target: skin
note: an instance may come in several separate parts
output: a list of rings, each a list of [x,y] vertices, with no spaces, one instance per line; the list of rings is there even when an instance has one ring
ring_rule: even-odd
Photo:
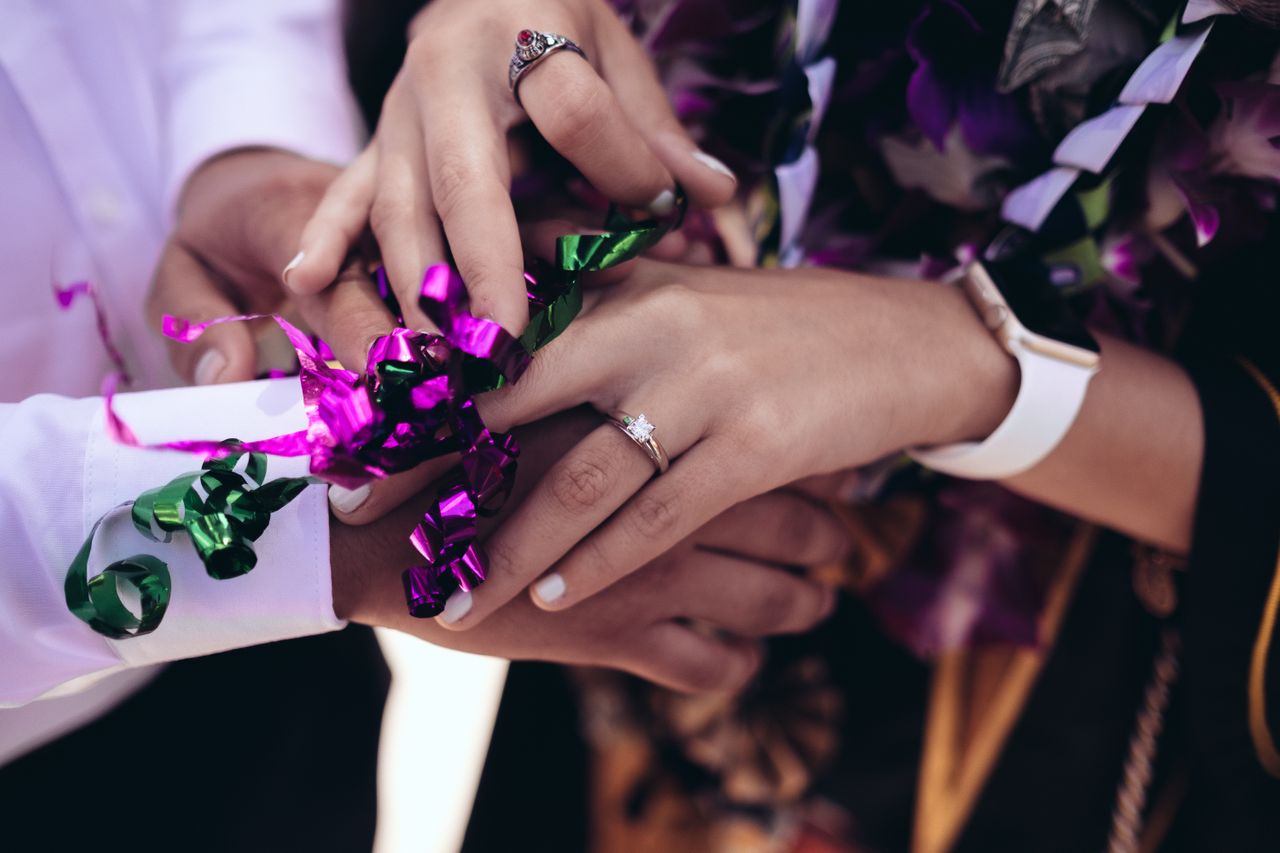
[[[670,472],[655,479],[647,457],[610,426],[600,427],[557,461],[531,495],[490,540],[493,579],[456,608],[449,627],[471,626],[528,587],[537,605],[552,610],[567,609],[615,583],[730,505],[800,478],[855,467],[910,447],[982,439],[1006,416],[1019,387],[1016,363],[991,337],[961,293],[941,285],[813,270],[781,272],[688,267],[644,261],[637,265],[627,281],[599,295],[587,314],[542,353],[521,383],[486,399],[485,415],[499,423],[587,403],[600,410],[648,414],[673,461]],[[1103,366],[1069,435],[1047,459],[1007,485],[1035,499],[1178,552],[1188,547],[1203,444],[1198,398],[1185,372],[1164,357],[1104,336]],[[553,585],[535,582],[547,570],[559,578]]]
[[[521,383],[479,401],[487,423],[501,431],[586,403],[602,411],[646,412],[674,461],[671,472],[654,481],[647,458],[612,427],[597,428],[560,459],[488,543],[493,578],[453,613],[448,628],[472,628],[530,587],[535,604],[551,611],[568,608],[619,582],[678,544],[725,509],[803,477],[848,469],[909,447],[983,438],[1004,418],[1017,391],[1017,365],[993,340],[960,293],[930,284],[814,270],[749,271],[644,262],[632,265],[613,286],[592,293],[585,315],[541,354]],[[1070,434],[1040,465],[1007,483],[1022,494],[1177,552],[1188,547],[1204,442],[1198,399],[1187,375],[1171,360],[1103,336],[1103,367]],[[275,241],[249,239],[243,221],[284,229],[252,183],[227,174],[191,186],[172,251],[199,262],[205,276],[166,257],[157,278],[158,304],[191,319],[227,314],[232,301],[212,299],[213,292],[242,292],[241,302],[266,285],[246,268],[269,257]],[[361,364],[369,341],[390,327],[361,270],[350,268],[333,288],[293,302],[349,364]],[[370,523],[420,491],[440,470],[427,466],[382,483],[358,509],[338,516],[349,523]],[[551,601],[538,595],[537,578],[549,571],[559,576],[565,592]],[[218,225],[243,239],[217,242]],[[287,199],[276,199],[275,210],[293,210]],[[203,219],[216,209],[228,220]],[[209,210],[195,203],[208,192]]]
[[[525,597],[511,602],[481,628],[462,634],[406,615],[398,573],[417,559],[406,538],[432,494],[414,491],[397,499],[397,510],[367,527],[330,526],[335,611],[340,618],[398,629],[440,645],[488,655],[615,667],[682,690],[732,690],[743,686],[760,664],[759,637],[807,630],[826,616],[834,605],[833,592],[778,566],[817,566],[840,558],[847,544],[839,522],[804,495],[781,491],[731,509],[593,602],[566,615],[543,612]],[[278,284],[279,247],[297,236],[339,170],[279,151],[243,149],[209,162],[191,178],[181,201],[178,224],[157,268],[147,308],[157,328],[165,313],[198,321],[242,313],[285,312],[337,337],[333,345],[349,364],[361,364],[369,340],[390,328],[391,319],[377,299],[363,268],[351,266],[323,293],[306,297],[289,296]],[[218,353],[223,367],[209,382],[239,382],[255,376],[256,344],[247,324],[215,326],[193,344],[171,346],[174,367],[190,382],[196,379],[197,366],[210,351]],[[514,509],[548,464],[595,424],[580,413],[560,416],[522,430],[522,490],[507,505]],[[447,470],[444,459],[413,471],[420,490]]]
[[[296,242],[301,254],[283,273],[287,288],[296,295],[316,294],[329,285],[367,228],[377,240],[391,282],[412,328],[432,328],[415,304],[424,268],[452,259],[468,287],[474,315],[491,318],[516,335],[528,324],[521,236],[509,193],[513,166],[506,139],[510,130],[528,121],[605,196],[628,207],[666,212],[677,180],[695,205],[714,208],[730,200],[736,179],[696,158],[697,148],[676,119],[647,56],[605,0],[545,0],[531,20],[528,0],[434,0],[413,20],[405,63],[385,98],[379,125],[370,146],[334,184]],[[495,61],[496,46],[511,46],[521,23],[534,24],[541,30],[564,34],[582,47],[589,62],[563,49],[540,60],[522,77],[519,105],[508,88],[506,62]]]
[[[540,610],[526,597],[516,597],[475,631],[449,632],[434,620],[414,619],[407,614],[399,582],[400,570],[420,559],[407,543],[406,533],[416,522],[424,500],[411,501],[373,526],[331,525],[335,612],[345,619],[394,628],[434,643],[464,651],[517,659],[537,659],[622,669],[675,689],[707,691],[739,690],[760,666],[759,637],[806,631],[830,614],[835,602],[833,591],[782,569],[777,565],[819,565],[841,558],[847,545],[842,529],[832,516],[795,492],[777,492],[733,508],[583,607],[557,614]],[[518,506],[547,464],[595,424],[590,415],[572,413],[521,431],[523,489],[519,488],[510,506]]]

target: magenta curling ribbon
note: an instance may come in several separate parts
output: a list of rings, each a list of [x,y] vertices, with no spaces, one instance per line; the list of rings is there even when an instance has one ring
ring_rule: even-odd
[[[485,580],[485,558],[477,540],[477,517],[498,511],[513,487],[519,447],[513,435],[490,433],[477,412],[472,395],[520,378],[532,359],[527,348],[497,324],[466,313],[466,290],[455,270],[441,264],[426,270],[419,305],[443,333],[436,335],[399,328],[373,342],[364,375],[327,364],[310,337],[277,315],[273,317],[289,338],[298,356],[307,429],[255,442],[178,441],[153,446],[220,458],[234,452],[258,452],[283,456],[310,456],[312,475],[351,489],[453,451],[460,454],[460,470],[442,489],[409,538],[426,563],[405,570],[403,580],[410,612],[419,618],[437,615],[454,590],[470,590]],[[163,334],[184,343],[196,340],[209,326],[258,318],[262,315],[240,315],[197,324],[165,316]],[[117,441],[139,447],[138,439],[112,410],[113,383],[104,388],[108,410],[108,429]],[[542,292],[531,278],[531,302],[537,307],[557,294]]]
[[[460,464],[409,537],[425,563],[406,569],[402,577],[410,613],[418,618],[437,615],[455,590],[470,591],[486,579],[486,559],[477,541],[477,518],[497,512],[512,491],[520,447],[512,435],[491,433],[479,415],[472,396],[518,380],[531,363],[531,353],[555,338],[581,309],[580,273],[602,270],[638,256],[681,222],[687,201],[679,191],[676,211],[665,219],[634,222],[611,210],[604,233],[562,236],[558,241],[556,265],[544,276],[525,275],[531,316],[528,328],[518,340],[495,323],[468,314],[466,288],[456,272],[443,264],[427,269],[419,296],[420,308],[442,332],[436,335],[399,328],[373,342],[363,375],[328,364],[327,348],[278,316],[273,316],[295,347],[308,426],[305,430],[254,442],[178,441],[153,446],[220,458],[243,451],[285,456],[309,456],[312,475],[350,490],[445,454],[458,453]],[[244,315],[195,324],[165,316],[164,335],[190,343],[213,325],[267,316]],[[119,442],[139,447],[138,439],[112,409],[113,383],[104,388],[109,433]],[[393,313],[401,314],[381,269],[376,276],[377,287]]]
[[[87,279],[62,286],[55,282],[51,283],[55,298],[61,310],[66,311],[81,297],[89,298],[93,306],[98,335],[108,356],[118,372],[121,381],[130,385],[132,381],[122,354],[113,342],[103,304],[96,288]]]

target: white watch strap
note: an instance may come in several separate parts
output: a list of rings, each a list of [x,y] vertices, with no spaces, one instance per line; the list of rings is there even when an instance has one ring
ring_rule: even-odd
[[[1006,479],[1030,469],[1052,452],[1069,430],[1083,404],[1088,384],[1096,369],[1074,364],[1025,349],[1020,349],[1017,358],[1021,372],[1020,389],[1009,414],[990,436],[982,441],[908,450],[909,455],[923,465],[943,473],[973,479]]]

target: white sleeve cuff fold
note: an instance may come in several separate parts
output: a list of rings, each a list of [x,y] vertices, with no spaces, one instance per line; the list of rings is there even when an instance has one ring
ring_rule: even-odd
[[[126,515],[99,534],[90,574],[110,561],[141,553],[152,553],[168,562],[172,580],[171,602],[160,626],[151,634],[110,643],[125,665],[138,666],[334,630],[345,624],[334,616],[329,558],[328,506],[323,486],[313,486],[272,516],[270,526],[256,543],[257,566],[240,578],[217,580],[209,578],[185,534],[177,534],[170,544],[153,543],[136,533]],[[305,428],[306,422],[296,378],[210,387],[176,389],[118,396],[116,410],[144,443],[189,439],[260,439]],[[200,458],[181,452],[145,450],[122,446],[106,436],[99,412],[86,451],[84,516],[85,530],[113,507],[173,478],[199,468]],[[267,479],[307,474],[308,459],[269,457]]]

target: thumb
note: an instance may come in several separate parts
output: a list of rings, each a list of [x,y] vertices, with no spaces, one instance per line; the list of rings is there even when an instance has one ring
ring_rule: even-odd
[[[166,245],[158,264],[148,302],[148,317],[154,329],[162,330],[165,315],[197,323],[241,313],[241,309],[233,303],[208,269],[181,244],[171,239]],[[246,381],[255,378],[256,348],[249,326],[243,323],[228,323],[212,327],[191,344],[168,340],[171,365],[186,382],[201,385]]]

